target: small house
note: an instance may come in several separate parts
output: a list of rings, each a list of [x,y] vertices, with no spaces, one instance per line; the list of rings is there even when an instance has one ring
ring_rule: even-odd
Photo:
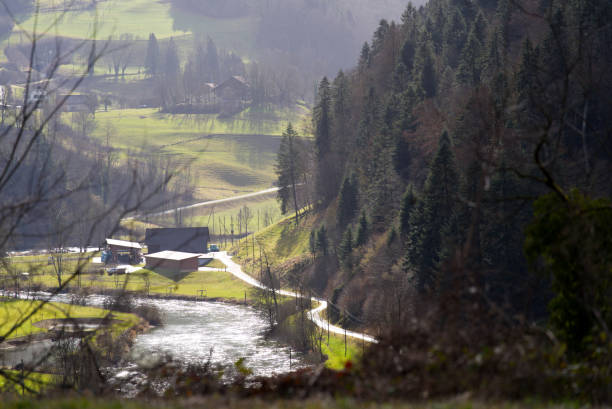
[[[145,255],[147,269],[156,270],[160,270],[177,273],[181,273],[198,271],[198,259],[201,254],[197,254],[166,250],[156,253]]]
[[[208,227],[193,227],[189,228],[163,228],[147,229],[145,236],[145,244],[147,245],[149,254],[160,252],[165,250],[192,253],[206,253],[209,241],[209,231]]]
[[[244,78],[240,76],[232,76],[215,88],[215,96],[221,101],[222,111],[227,112],[231,112],[243,109],[250,98],[250,86]]]
[[[106,264],[114,262],[115,263],[139,264],[142,258],[142,247],[139,243],[106,238],[106,243],[107,247],[102,256],[102,262]]]
[[[233,76],[228,79],[219,85],[215,88],[215,92],[217,97],[223,100],[236,100],[240,101],[247,100],[249,96],[250,88],[247,82],[243,77],[239,76]]]

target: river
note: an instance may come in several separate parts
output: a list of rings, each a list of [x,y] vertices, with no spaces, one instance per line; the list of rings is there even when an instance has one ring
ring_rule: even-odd
[[[192,301],[139,299],[138,303],[153,303],[161,310],[164,323],[162,327],[154,328],[136,338],[130,356],[131,363],[148,364],[150,360],[168,355],[183,363],[203,363],[211,357],[212,362],[224,365],[231,365],[241,358],[245,359],[244,364],[251,369],[255,375],[269,375],[287,372],[306,364],[294,353],[290,353],[290,347],[266,336],[267,325],[263,316],[252,307],[214,302],[198,302]],[[5,364],[14,364],[22,359],[26,362],[43,352],[39,343],[2,353]],[[104,296],[94,295],[87,298],[88,305],[103,306]],[[62,294],[55,297],[53,301],[66,302],[70,301],[70,295]],[[46,294],[38,294],[40,298]]]

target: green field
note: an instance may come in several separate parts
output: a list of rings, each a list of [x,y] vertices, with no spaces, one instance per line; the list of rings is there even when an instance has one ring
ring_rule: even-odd
[[[200,290],[204,290],[203,295],[207,298],[224,299],[238,301],[244,300],[246,292],[247,300],[251,300],[250,289],[251,287],[246,284],[229,273],[222,271],[202,271],[169,275],[148,270],[143,270],[123,277],[129,280],[126,288],[134,290],[143,290],[146,276],[151,282],[150,292],[160,294],[191,296],[200,296]]]
[[[10,44],[16,44],[29,41],[26,34],[32,33],[36,26],[36,32],[40,33],[45,32],[49,35],[77,39],[92,39],[103,40],[126,33],[132,34],[136,39],[147,40],[150,33],[154,33],[158,39],[166,39],[171,37],[180,42],[188,39],[191,43],[194,33],[201,38],[213,37],[218,46],[245,54],[252,52],[260,18],[256,16],[248,16],[236,18],[214,18],[199,14],[172,8],[170,2],[159,0],[99,0],[96,7],[92,9],[90,1],[79,0],[73,1],[72,11],[64,12],[63,7],[64,2],[57,0],[40,0],[40,11],[38,16],[32,15],[15,28],[10,38]]]
[[[47,331],[43,328],[39,328],[33,324],[47,319],[80,318],[101,318],[107,315],[109,311],[97,308],[72,305],[52,302],[46,304],[26,321],[17,329],[6,337],[10,339]],[[15,324],[31,313],[42,304],[42,301],[35,301],[7,299],[0,302],[0,335],[4,336]],[[113,312],[114,318],[122,321],[116,325],[117,330],[126,329],[134,325],[138,322],[138,318],[131,314]]]
[[[42,31],[58,22],[51,33],[70,38],[87,39],[93,38],[95,28],[96,38],[102,39],[123,33],[130,33],[145,39],[153,30],[159,38],[182,35],[186,32],[174,30],[173,21],[170,15],[170,7],[167,2],[147,0],[133,0],[127,1],[115,0],[99,1],[96,9],[82,9],[79,5],[85,5],[85,1],[75,1],[75,11],[64,13],[61,0],[40,0],[40,13],[37,19],[38,32]],[[32,16],[20,25],[27,32],[33,32],[36,16]],[[98,26],[94,26],[96,19]]]
[[[173,158],[181,168],[181,173],[189,170],[196,188],[196,196],[201,200],[218,199],[269,188],[275,179],[274,166],[281,133],[287,121],[279,118],[299,118],[300,113],[280,112],[272,119],[256,119],[256,115],[247,111],[230,119],[220,119],[215,115],[173,115],[160,113],[155,109],[127,109],[96,113],[96,126],[93,136],[105,144],[107,135],[112,146],[135,155],[158,154]],[[63,119],[70,120],[67,114]]]
[[[233,300],[244,300],[245,290],[249,299],[249,286],[224,271],[198,271],[187,274],[169,275],[143,269],[130,274],[123,275],[91,274],[85,274],[77,276],[70,281],[69,288],[125,289],[129,291],[145,291],[148,282],[149,293],[167,295],[200,296],[200,290],[205,290],[206,297]],[[47,264],[47,256],[11,257],[10,271],[31,272],[30,278],[18,280],[20,288],[24,291],[33,286],[40,285],[47,287],[58,287],[57,278],[53,271],[53,266]],[[213,268],[224,268],[223,263],[218,260],[214,260],[207,266]],[[103,265],[88,264],[85,269],[102,269]],[[71,275],[72,270],[67,267],[62,280],[67,280]],[[4,276],[9,285],[15,285],[15,280]],[[4,268],[0,266],[0,279],[7,272]],[[77,266],[75,261],[72,266]]]

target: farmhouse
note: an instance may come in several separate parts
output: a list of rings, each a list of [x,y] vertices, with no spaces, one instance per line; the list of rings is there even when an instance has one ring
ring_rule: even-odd
[[[209,241],[209,231],[208,227],[195,227],[191,228],[167,228],[147,229],[145,236],[145,244],[147,245],[149,254],[156,253],[167,250],[191,253],[206,253]]]
[[[233,76],[228,79],[219,85],[215,88],[215,92],[217,97],[225,101],[236,101],[234,100],[242,101],[247,100],[249,96],[250,87],[244,78],[240,76]]]
[[[200,255],[196,254],[165,250],[161,252],[145,255],[147,269],[151,269],[162,270],[172,272],[193,272],[198,270],[198,259]]]
[[[239,111],[243,109],[247,103],[250,97],[250,87],[244,78],[240,76],[233,76],[215,88],[215,94],[221,103],[222,113],[231,113]]]

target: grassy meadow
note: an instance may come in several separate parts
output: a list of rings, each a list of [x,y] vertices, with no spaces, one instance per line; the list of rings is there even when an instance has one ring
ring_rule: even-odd
[[[210,35],[223,48],[238,50],[243,53],[249,53],[254,45],[254,37],[259,21],[258,17],[252,16],[236,18],[214,18],[173,8],[169,2],[160,0],[132,0],[128,1],[116,0],[97,1],[97,8],[92,8],[89,1],[76,1],[72,11],[64,13],[62,1],[57,0],[40,0],[40,11],[38,17],[31,16],[20,24],[20,28],[14,29],[10,42],[15,43],[26,37],[19,32],[32,33],[36,23],[37,31],[46,30],[54,24],[50,34],[76,39],[105,39],[111,36],[117,37],[124,33],[132,34],[136,39],[146,40],[152,31],[158,39],[166,39],[172,37],[176,40],[195,34],[205,38]]]
[[[200,271],[173,275],[142,269],[133,273],[124,275],[93,274],[83,274],[72,279],[67,287],[74,289],[80,288],[99,289],[125,289],[129,291],[142,292],[148,287],[149,294],[192,296],[200,296],[200,290],[205,290],[205,295],[210,298],[244,301],[245,291],[247,292],[247,299],[251,299],[249,292],[250,287],[229,273],[222,271]],[[30,277],[19,279],[19,286],[23,291],[35,286],[52,287],[57,287],[58,283],[52,265],[48,265],[46,256],[37,256],[13,257],[10,262],[10,272],[30,272]],[[76,266],[78,261],[68,261],[62,280],[67,280]],[[213,260],[207,267],[222,269],[226,266],[220,260]],[[90,263],[85,264],[83,270],[101,270],[104,266]],[[6,272],[6,267],[0,267],[0,279]],[[7,284],[14,285],[16,280],[9,278]]]
[[[183,172],[190,171],[196,190],[196,198],[204,200],[213,200],[265,189],[271,186],[275,178],[274,165],[282,131],[287,122],[284,118],[292,118],[299,119],[299,114],[281,113],[274,119],[257,119],[245,112],[230,119],[219,119],[217,115],[178,115],[164,114],[155,109],[136,109],[114,110],[96,113],[96,126],[92,136],[105,144],[107,139],[112,146],[121,150],[124,155],[136,155],[159,154],[173,158]]]
[[[82,6],[72,7],[73,11],[64,13],[61,0],[39,0],[40,12],[38,16],[33,15],[21,24],[22,30],[28,33],[33,31],[36,23],[37,31],[45,30],[57,22],[52,33],[65,37],[80,39],[91,39],[95,33],[97,39],[102,39],[123,33],[129,33],[146,39],[153,28],[157,36],[161,38],[182,35],[186,32],[174,28],[173,21],[170,15],[170,7],[167,2],[146,0],[132,0],[128,1],[114,0],[100,1],[95,9],[87,6],[82,0],[75,3]],[[93,23],[97,21],[97,26]]]
[[[49,319],[80,318],[103,318],[110,312],[99,308],[51,302],[46,304],[35,313],[30,319],[26,321],[16,330],[6,337],[9,339],[16,338],[47,331],[46,329],[38,327],[35,324],[40,321]],[[42,301],[5,299],[0,302],[0,334],[4,335],[17,323],[41,305]],[[113,317],[121,321],[114,326],[118,330],[127,329],[136,324],[138,319],[135,315],[123,313],[113,312]]]
[[[307,216],[300,219],[300,224],[296,226],[293,216],[289,216],[274,224],[249,237],[248,240],[250,246],[253,239],[267,253],[270,264],[281,264],[294,258],[301,257],[309,253],[309,241],[313,220]],[[247,250],[247,241],[243,240],[232,249],[236,254],[237,260],[250,263],[251,250]]]

